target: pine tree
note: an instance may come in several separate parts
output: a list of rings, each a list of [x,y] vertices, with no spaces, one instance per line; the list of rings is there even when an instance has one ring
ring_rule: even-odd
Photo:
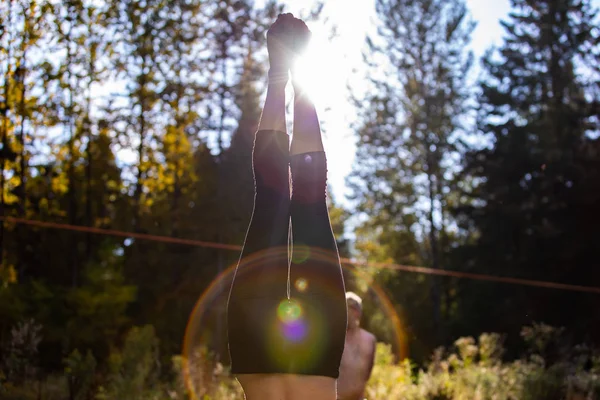
[[[459,249],[467,267],[481,272],[540,280],[599,286],[600,282],[598,272],[597,230],[591,229],[591,224],[598,221],[600,159],[598,155],[598,133],[599,36],[595,22],[596,14],[587,0],[512,0],[513,10],[508,21],[504,21],[505,42],[498,52],[488,52],[483,64],[486,74],[481,84],[478,130],[487,147],[473,149],[467,156],[465,170],[474,186],[465,189],[465,202],[471,205],[460,208],[458,216],[464,228],[476,233],[473,244]],[[572,328],[577,332],[589,332],[600,327],[598,317],[586,312],[594,300],[584,295],[553,290],[483,284],[477,285],[464,283],[463,313],[471,322],[478,321],[477,329],[516,332],[521,326],[534,320]]]
[[[3,215],[26,217],[28,209],[27,196],[27,181],[30,175],[29,166],[30,160],[34,154],[33,144],[35,128],[44,112],[40,104],[39,68],[42,63],[34,54],[45,47],[48,38],[43,35],[48,28],[50,17],[50,6],[45,2],[24,1],[19,1],[3,3],[0,22],[0,38],[2,50],[0,54],[0,63],[3,69],[1,96],[2,100],[1,111],[2,118],[0,125],[2,148],[0,157],[2,166],[1,189],[0,201]],[[12,268],[13,264],[21,277],[27,268],[23,260],[27,251],[23,237],[23,227],[16,226],[9,230],[9,244],[4,239],[4,220],[0,228],[0,247],[9,250],[6,255],[10,257],[3,267]]]
[[[227,218],[228,232],[224,233],[223,238],[226,242],[242,244],[252,211],[254,195],[254,180],[252,170],[252,151],[255,133],[258,126],[260,115],[260,99],[259,84],[263,79],[266,73],[264,66],[255,60],[256,55],[253,48],[249,48],[240,82],[237,87],[236,102],[241,112],[238,126],[233,134],[229,148],[223,153],[222,178],[225,186],[222,192],[225,207],[222,208],[223,218]]]
[[[57,113],[57,118],[62,128],[67,145],[67,153],[65,173],[67,181],[68,204],[66,212],[67,216],[67,222],[72,225],[80,224],[78,199],[79,193],[75,176],[76,164],[81,156],[79,145],[81,141],[81,131],[82,109],[78,108],[79,98],[78,94],[82,83],[82,75],[77,72],[80,66],[84,50],[80,44],[78,28],[81,22],[80,17],[83,13],[83,3],[76,0],[70,0],[62,3],[54,9],[55,16],[59,22],[55,24],[58,42],[58,50],[65,50],[66,55],[58,71],[60,90],[56,97]],[[67,255],[71,277],[72,286],[77,286],[79,282],[79,271],[81,262],[77,244],[80,238],[78,234],[72,232],[67,235],[67,240],[75,246]]]
[[[83,5],[83,9],[80,15],[81,23],[85,28],[78,43],[87,50],[86,55],[82,61],[82,67],[85,82],[83,86],[85,95],[82,104],[81,140],[85,145],[85,186],[82,191],[85,197],[84,217],[85,225],[90,226],[98,225],[98,215],[94,213],[94,200],[92,196],[94,189],[94,170],[95,166],[94,159],[94,154],[103,149],[94,149],[95,144],[102,144],[102,139],[106,139],[106,129],[99,126],[98,116],[92,112],[96,102],[91,98],[94,86],[104,81],[110,71],[101,63],[104,54],[111,50],[111,42],[105,39],[106,31],[106,4],[99,5],[86,1]],[[97,240],[95,241],[91,233],[86,233],[84,258],[89,262],[96,249]]]
[[[16,84],[18,72],[19,56],[15,55],[19,33],[17,26],[15,4],[11,2],[2,4],[0,39],[3,49],[0,53],[2,69],[2,75],[1,79],[2,89],[0,107],[0,142],[1,146],[0,153],[0,215],[7,216],[10,205],[17,200],[11,195],[12,189],[16,184],[10,181],[10,172],[4,170],[11,170],[17,158],[17,153],[14,147],[15,130],[17,115],[17,95]],[[0,265],[3,277],[8,270],[14,270],[9,261],[5,259],[5,241],[6,225],[4,219],[0,224]]]
[[[460,119],[465,116],[469,92],[466,77],[471,64],[471,56],[466,50],[473,27],[463,1],[424,0],[420,1],[396,0],[377,0],[376,9],[380,20],[379,35],[368,39],[369,51],[366,56],[371,64],[385,67],[385,74],[372,67],[371,80],[373,94],[357,103],[364,113],[357,146],[356,166],[350,180],[359,204],[359,211],[367,213],[371,217],[362,229],[373,233],[396,263],[421,262],[436,269],[445,268],[447,263],[444,256],[448,249],[446,226],[450,223],[447,207],[456,166],[454,161],[458,153],[456,141],[461,128]],[[416,328],[421,337],[427,330],[432,343],[442,342],[442,288],[440,279],[432,276],[429,280],[431,301],[431,326]]]
[[[118,104],[120,112],[113,126],[121,139],[127,143],[126,148],[130,149],[135,156],[135,165],[131,173],[134,177],[131,181],[131,200],[132,216],[131,225],[136,232],[147,231],[149,227],[143,227],[141,222],[149,204],[148,193],[145,184],[152,174],[151,170],[156,164],[153,146],[160,125],[157,113],[158,109],[160,78],[160,67],[159,50],[161,42],[169,39],[168,32],[162,30],[166,24],[164,2],[156,0],[142,2],[126,0],[115,0],[110,2],[107,20],[108,26],[113,35],[112,69],[114,73],[111,78],[124,84],[125,88],[122,94],[125,101]]]

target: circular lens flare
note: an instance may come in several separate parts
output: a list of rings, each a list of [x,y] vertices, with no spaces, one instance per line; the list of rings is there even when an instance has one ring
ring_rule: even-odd
[[[181,361],[181,367],[184,381],[191,399],[201,399],[205,391],[204,376],[212,376],[213,370],[206,369],[215,367],[201,355],[216,339],[227,341],[227,333],[223,322],[226,315],[228,296],[232,281],[236,274],[244,274],[263,262],[265,255],[258,253],[245,258],[239,262],[239,271],[235,272],[237,265],[233,265],[214,279],[199,298],[189,318],[184,337]],[[273,312],[273,333],[295,344],[311,339],[315,332],[320,332],[320,322],[311,320],[309,324],[306,320],[305,311],[300,301],[284,299]],[[407,356],[406,336],[397,311],[382,288],[375,282],[369,280],[368,291],[374,295],[377,304],[388,318],[394,335],[394,347],[400,360]],[[323,262],[340,262],[336,259],[332,260],[331,255],[316,248],[308,249],[311,258]],[[302,362],[309,365],[319,361],[317,357],[321,344],[317,339],[313,348]],[[342,263],[342,268],[354,274],[361,280],[364,273],[362,269],[350,264]],[[307,289],[309,282],[304,278],[299,278],[294,281],[294,285],[300,292]],[[287,254],[287,247],[278,250],[284,258]],[[302,266],[296,266],[300,272]],[[247,283],[253,286],[258,283]],[[273,256],[273,248],[269,253]],[[329,290],[326,286],[322,290]]]
[[[285,299],[280,303],[277,311],[280,322],[280,328],[284,338],[294,343],[297,343],[301,341],[306,337],[307,329],[307,322],[302,318],[303,314],[302,306],[296,301],[292,299]]]

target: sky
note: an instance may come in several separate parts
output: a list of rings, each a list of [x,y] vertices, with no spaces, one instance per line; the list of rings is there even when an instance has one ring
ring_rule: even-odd
[[[348,0],[326,0],[323,12],[323,17],[320,21],[307,23],[313,34],[312,45],[308,55],[307,78],[315,103],[324,132],[324,143],[328,159],[329,183],[336,201],[347,205],[345,197],[349,192],[344,179],[351,171],[356,147],[355,138],[350,125],[356,112],[348,99],[347,82],[356,87],[361,84],[357,75],[352,73],[353,69],[361,69],[363,64],[361,54],[365,46],[366,33],[373,29],[375,17],[374,0],[364,0],[353,2],[350,7]],[[471,49],[478,60],[489,47],[502,44],[503,30],[499,22],[508,16],[510,5],[509,0],[466,0],[471,16],[478,23],[472,35]],[[312,2],[287,1],[288,10],[298,16],[310,9]],[[338,35],[330,40],[328,36],[329,28],[328,24],[335,24]],[[477,74],[477,68],[473,68],[473,74]],[[328,19],[327,23],[322,21]]]

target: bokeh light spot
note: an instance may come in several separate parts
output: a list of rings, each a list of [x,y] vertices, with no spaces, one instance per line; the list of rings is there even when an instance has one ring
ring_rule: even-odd
[[[297,278],[294,285],[296,289],[300,292],[303,292],[307,290],[308,286],[308,280],[307,280],[303,278]]]
[[[298,320],[302,315],[302,307],[295,300],[285,299],[279,304],[277,312],[279,318],[282,322],[286,323],[290,323]]]

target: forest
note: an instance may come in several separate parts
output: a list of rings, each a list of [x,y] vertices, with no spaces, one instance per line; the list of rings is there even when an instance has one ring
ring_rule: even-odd
[[[268,66],[265,33],[278,14],[291,8],[286,2],[243,0],[0,0],[0,399],[242,399],[239,386],[229,374],[225,325],[226,299],[253,205],[252,144],[260,116]],[[363,54],[360,91],[349,84],[345,95],[356,116],[350,132],[357,145],[351,172],[347,177],[348,197],[329,196],[330,215],[343,263],[347,287],[364,298],[363,326],[378,338],[376,365],[366,393],[369,399],[600,399],[600,23],[598,4],[591,0],[511,0],[509,17],[502,20],[503,41],[476,58],[469,47],[476,24],[464,0],[373,0],[376,22],[356,51]],[[327,3],[316,2],[301,15],[309,24],[323,22]]]

